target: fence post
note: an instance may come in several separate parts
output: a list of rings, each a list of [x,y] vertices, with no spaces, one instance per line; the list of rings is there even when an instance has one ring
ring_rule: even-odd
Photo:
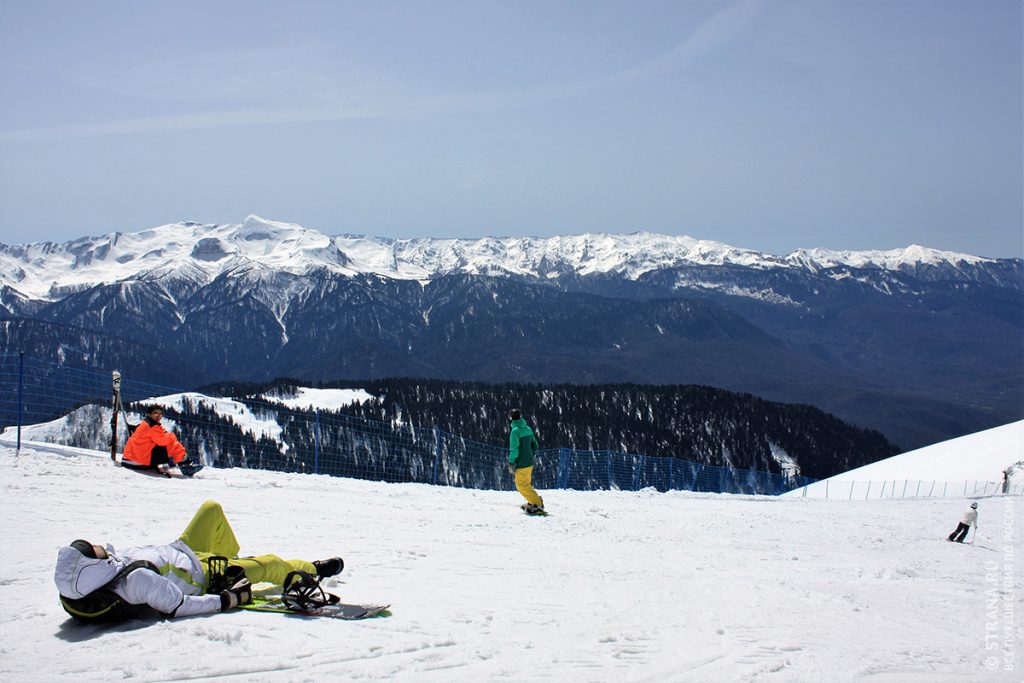
[[[825,498],[828,499],[829,497],[829,481],[830,480],[826,479],[825,484],[826,484],[825,489]]]
[[[868,500],[870,493],[872,481],[868,481],[868,485],[865,496],[865,500]],[[883,488],[882,493],[884,496],[884,491],[885,483],[883,483]]]
[[[608,486],[608,490],[612,490],[612,455],[611,451],[608,451],[607,462],[607,472]]]
[[[566,448],[559,448],[559,461],[557,477],[557,488],[562,489],[567,488],[567,482],[569,474],[570,449]]]
[[[435,440],[435,455],[433,469],[432,484],[437,486],[438,480],[439,462],[441,450],[441,444],[440,431],[438,427],[434,426],[433,428]]]
[[[640,478],[644,463],[644,456],[640,454],[639,458],[639,462],[634,464],[635,469],[634,473],[634,477],[633,490],[638,492],[639,488]]]
[[[936,482],[934,479],[933,482],[929,492],[928,497],[932,497],[934,490]]]
[[[16,456],[20,454],[22,426],[23,404],[23,378],[24,352],[19,352],[19,369],[18,392],[17,425],[17,437]]]
[[[321,440],[320,427],[320,412],[318,406],[315,409],[315,435],[314,442],[315,448],[314,471],[315,474],[319,474],[320,438]]]

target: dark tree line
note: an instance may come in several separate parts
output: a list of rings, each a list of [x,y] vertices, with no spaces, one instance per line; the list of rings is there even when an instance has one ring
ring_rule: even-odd
[[[857,428],[811,406],[770,402],[751,395],[692,385],[642,385],[630,384],[582,385],[494,384],[411,379],[318,383],[318,388],[362,388],[378,399],[350,405],[340,413],[376,425],[404,425],[428,430],[433,427],[475,442],[504,447],[508,437],[508,410],[517,406],[538,434],[542,448],[605,450],[654,456],[667,456],[710,465],[783,473],[787,459],[797,462],[801,476],[822,478],[896,454],[898,449],[877,432]],[[261,385],[220,385],[215,390],[240,398],[262,394],[291,395],[298,385],[295,381],[283,380]],[[313,439],[308,417],[287,421],[287,434],[299,443]],[[330,413],[322,411],[323,420],[329,420]]]

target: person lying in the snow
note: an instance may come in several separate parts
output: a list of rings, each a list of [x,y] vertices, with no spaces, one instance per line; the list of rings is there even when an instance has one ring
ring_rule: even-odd
[[[282,583],[292,571],[302,571],[321,578],[338,575],[345,566],[340,556],[320,561],[284,560],[274,554],[238,558],[240,547],[219,503],[207,500],[200,507],[179,539],[164,545],[154,545],[118,550],[79,539],[60,549],[54,576],[64,609],[81,621],[112,621],[132,616],[140,606],[147,605],[166,617],[179,617],[225,611],[252,600],[251,582]]]

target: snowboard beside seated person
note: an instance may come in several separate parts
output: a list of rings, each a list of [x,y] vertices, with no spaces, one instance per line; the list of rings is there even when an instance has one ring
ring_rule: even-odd
[[[60,594],[68,599],[80,599],[105,586],[130,605],[147,605],[166,617],[182,617],[228,610],[252,600],[252,583],[265,582],[281,584],[292,571],[301,571],[323,578],[339,574],[345,566],[340,556],[321,561],[285,560],[272,554],[238,558],[240,547],[220,504],[214,501],[206,501],[201,505],[179,539],[164,545],[154,545],[118,550],[109,545],[105,547],[79,539],[59,550],[54,579]],[[129,572],[110,586],[106,586],[125,566],[141,560],[150,563],[155,572],[144,567]],[[211,565],[225,559],[227,567],[223,574],[231,580],[220,587]]]

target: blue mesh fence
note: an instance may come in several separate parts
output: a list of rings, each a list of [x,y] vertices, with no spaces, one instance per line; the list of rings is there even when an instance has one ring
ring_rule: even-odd
[[[219,398],[123,379],[120,391],[129,422],[142,420],[142,403],[159,403],[165,410],[164,427],[175,430],[192,458],[212,467],[243,467],[397,482],[409,482],[482,489],[512,490],[514,485],[506,469],[506,447],[475,442],[434,427],[370,421],[334,411],[289,406],[287,397],[256,396],[236,399]],[[109,451],[112,383],[110,373],[70,368],[26,356],[0,353],[0,427],[8,440],[14,437]],[[712,466],[678,459],[616,452],[558,448],[539,451],[533,481],[538,489],[680,490],[775,495],[814,482],[808,478]],[[121,418],[116,451],[122,451],[127,431]]]

